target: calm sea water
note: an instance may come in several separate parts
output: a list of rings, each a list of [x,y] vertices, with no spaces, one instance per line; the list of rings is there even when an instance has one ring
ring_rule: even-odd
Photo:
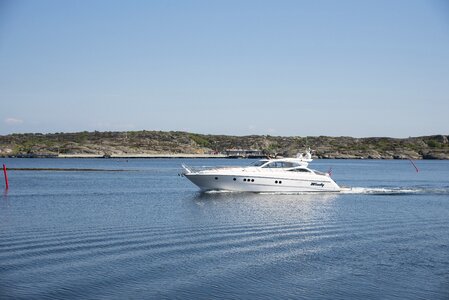
[[[408,161],[340,160],[315,160],[311,166],[324,172],[332,167],[333,177],[339,184],[354,187],[350,193],[326,195],[223,193],[202,193],[185,178],[178,176],[181,162],[192,166],[235,165],[249,164],[249,160],[220,160],[156,159],[146,160],[76,159],[1,159],[9,168],[92,168],[127,171],[87,172],[9,171],[10,189],[0,199],[0,299],[299,299],[449,299],[449,161],[418,161],[419,174]]]

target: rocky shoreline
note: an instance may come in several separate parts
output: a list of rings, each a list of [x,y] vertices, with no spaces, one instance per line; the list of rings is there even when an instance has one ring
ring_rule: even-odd
[[[46,157],[57,158],[80,157],[131,158],[174,158],[178,157],[187,158],[220,158],[227,157],[226,151],[230,149],[241,149],[256,150],[263,155],[272,156],[294,156],[297,152],[309,147],[314,150],[313,154],[315,158],[330,159],[449,159],[449,144],[447,135],[439,135],[403,138],[373,137],[368,138],[336,137],[321,136],[317,137],[301,137],[297,136],[289,137],[262,135],[243,136],[205,135],[185,132],[141,131],[115,132],[96,132],[61,133],[43,134],[37,133],[0,135],[0,157]]]

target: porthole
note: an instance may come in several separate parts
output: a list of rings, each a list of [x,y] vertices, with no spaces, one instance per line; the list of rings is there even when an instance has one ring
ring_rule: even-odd
[[[246,182],[246,178],[244,178],[243,181]]]
[[[279,182],[276,180],[275,183],[276,184]]]
[[[251,179],[251,182],[254,182],[254,179]]]
[[[282,184],[282,181],[279,181],[279,184]]]
[[[236,178],[233,178],[233,181],[236,181]]]
[[[218,177],[215,177],[215,180],[218,180]]]

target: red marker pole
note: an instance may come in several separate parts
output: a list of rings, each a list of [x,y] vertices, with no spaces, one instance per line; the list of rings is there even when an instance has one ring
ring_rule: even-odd
[[[7,172],[7,169],[5,164],[3,164],[3,169],[5,180],[6,189],[10,188],[9,187]]]

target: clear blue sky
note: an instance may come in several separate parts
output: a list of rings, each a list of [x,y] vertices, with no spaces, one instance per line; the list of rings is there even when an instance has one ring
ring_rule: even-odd
[[[449,2],[424,0],[350,1],[116,1],[0,0],[0,134],[19,132],[53,132],[137,130],[182,130],[201,133],[242,135],[253,134],[285,135],[378,136],[402,137],[449,133]]]

